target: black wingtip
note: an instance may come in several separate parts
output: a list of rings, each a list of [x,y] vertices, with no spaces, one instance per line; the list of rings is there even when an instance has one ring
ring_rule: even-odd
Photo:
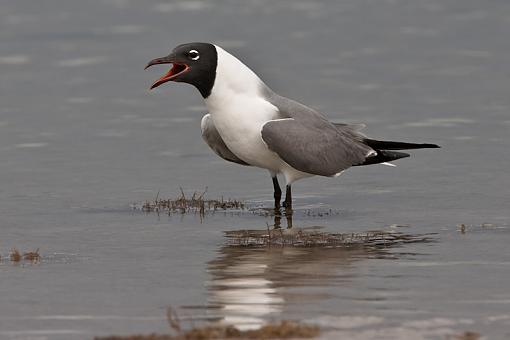
[[[422,144],[422,148],[441,148],[441,146],[434,144]]]
[[[423,143],[422,144],[418,143],[397,142],[391,141],[382,141],[371,139],[365,139],[364,142],[367,145],[375,149],[384,150],[408,150],[412,149],[435,148],[440,148],[440,146],[435,144]]]
[[[398,159],[410,157],[410,154],[400,152],[381,150],[376,150],[377,154],[375,155],[370,156],[366,158],[364,162],[360,164],[355,165],[360,166],[376,164],[398,160]]]

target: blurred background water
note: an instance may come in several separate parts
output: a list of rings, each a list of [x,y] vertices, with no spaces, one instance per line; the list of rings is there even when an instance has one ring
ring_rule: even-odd
[[[220,319],[240,323],[296,318],[330,327],[324,338],[443,338],[448,334],[471,329],[491,338],[510,337],[509,240],[509,115],[510,5],[507,1],[436,0],[248,1],[151,1],[113,0],[76,1],[50,0],[42,2],[1,0],[0,5],[0,292],[0,339],[89,339],[96,335],[166,332],[165,309],[172,304],[196,319]],[[311,178],[294,185],[295,209],[294,226],[321,225],[334,232],[359,232],[402,224],[407,234],[436,233],[435,242],[405,245],[379,252],[318,249],[241,249],[225,246],[223,230],[265,229],[271,218],[249,214],[215,214],[202,221],[196,216],[145,215],[131,210],[130,204],[156,197],[174,197],[182,187],[189,192],[207,187],[209,197],[234,197],[255,205],[271,206],[272,186],[267,172],[231,165],[216,157],[200,139],[200,118],[207,112],[197,91],[188,85],[169,84],[149,93],[146,88],[164,71],[163,67],[142,71],[148,60],[165,55],[177,44],[193,41],[212,41],[241,58],[275,91],[316,108],[335,121],[367,123],[366,134],[381,139],[439,143],[443,149],[418,151],[394,168],[379,166],[356,168],[335,179]],[[14,265],[5,258],[13,246],[25,251],[39,248],[44,260],[38,265]],[[334,210],[330,216],[308,216],[309,209]],[[464,235],[456,229],[462,223],[469,227]]]

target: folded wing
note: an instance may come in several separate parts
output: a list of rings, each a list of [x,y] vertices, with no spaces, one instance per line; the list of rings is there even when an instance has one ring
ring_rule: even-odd
[[[362,164],[370,155],[375,154],[374,150],[365,144],[353,133],[352,128],[346,128],[336,127],[325,120],[311,124],[302,123],[299,119],[289,118],[270,120],[262,127],[262,137],[268,148],[278,154],[284,161],[297,170],[312,174],[326,176],[333,176],[354,165]]]
[[[237,157],[226,145],[220,135],[215,126],[210,114],[206,114],[202,119],[201,124],[202,136],[204,140],[208,145],[217,155],[226,160],[232,162],[243,165],[250,165],[245,162]]]

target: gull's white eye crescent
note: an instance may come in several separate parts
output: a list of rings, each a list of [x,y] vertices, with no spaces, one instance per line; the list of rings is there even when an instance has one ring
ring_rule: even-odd
[[[197,60],[200,58],[199,52],[196,50],[190,50],[188,53],[188,57],[192,60],[196,61]]]

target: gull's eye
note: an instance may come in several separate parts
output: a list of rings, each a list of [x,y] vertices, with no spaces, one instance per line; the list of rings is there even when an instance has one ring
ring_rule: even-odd
[[[195,50],[190,50],[188,53],[189,60],[190,59],[195,61],[198,60],[200,57],[199,52]]]

